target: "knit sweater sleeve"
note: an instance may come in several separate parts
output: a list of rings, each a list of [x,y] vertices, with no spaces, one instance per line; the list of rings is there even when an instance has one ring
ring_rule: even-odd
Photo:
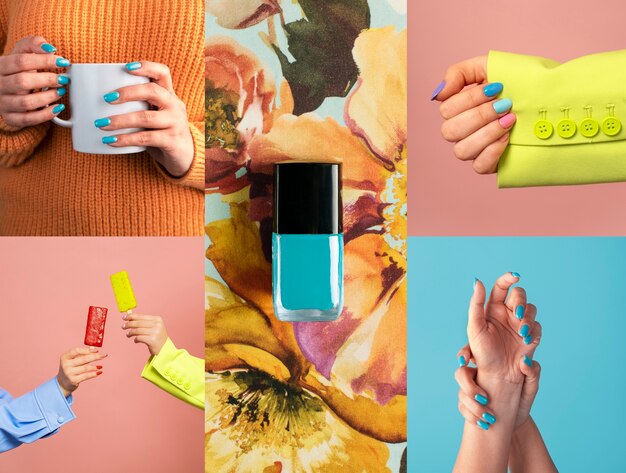
[[[20,129],[7,125],[3,117],[0,114],[0,166],[7,167],[11,167],[16,166],[24,162],[27,158],[31,156],[36,147],[41,143],[50,125],[48,122],[35,126],[27,127]],[[8,36],[8,11],[7,0],[0,0],[0,47],[4,54],[7,54],[5,50]]]

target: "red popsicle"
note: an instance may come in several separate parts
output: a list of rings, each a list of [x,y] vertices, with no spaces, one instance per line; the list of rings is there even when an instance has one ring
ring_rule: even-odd
[[[103,343],[104,332],[108,308],[90,306],[89,308],[87,324],[84,342],[85,345],[97,347],[101,347]]]

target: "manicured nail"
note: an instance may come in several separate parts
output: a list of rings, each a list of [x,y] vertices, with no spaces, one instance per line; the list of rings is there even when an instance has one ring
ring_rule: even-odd
[[[57,89],[57,94],[60,96],[64,96],[66,93],[66,88],[64,87],[62,87]]]
[[[494,424],[496,421],[496,417],[489,413],[485,412],[482,416],[484,420],[488,422],[490,424]]]
[[[477,420],[477,425],[484,430],[488,430],[489,428],[489,424],[481,420]]]
[[[102,369],[104,367],[100,365],[96,365],[97,370],[98,369]]]
[[[101,375],[102,373],[102,371],[97,371],[97,376]]]
[[[488,398],[480,394],[476,394],[474,397],[475,400],[482,405],[486,405],[488,402]]]
[[[431,101],[435,100],[440,92],[443,90],[446,84],[446,81],[444,80],[439,84],[432,94],[431,99]]]
[[[524,306],[520,305],[518,305],[515,310],[515,315],[519,320],[523,319],[524,315]]]
[[[65,109],[65,105],[61,104],[57,104],[53,109],[53,114],[55,114],[55,115],[60,113]]]
[[[525,324],[520,328],[519,333],[521,337],[526,337],[528,334],[530,330],[530,329],[529,325]]]
[[[517,279],[521,278],[521,277],[520,273],[516,272],[511,272],[510,274],[514,277],[519,278]]]
[[[104,95],[104,100],[108,103],[110,103],[119,99],[120,94],[116,91],[112,92],[111,92]]]
[[[64,58],[61,57],[56,59],[56,65],[59,67],[69,67],[70,65],[70,61]]]
[[[464,356],[459,356],[458,361],[459,366],[461,367],[465,366],[466,362],[466,360]]]
[[[499,82],[495,82],[485,86],[483,90],[486,97],[492,97],[498,95],[503,89],[503,84]]]
[[[57,51],[55,47],[53,45],[46,43],[45,43],[41,45],[41,48],[44,52],[49,53],[53,53]]]
[[[125,314],[124,313],[122,317],[125,321],[127,318],[128,314],[126,313]]]
[[[478,280],[479,282],[479,279],[475,277],[474,280],[473,287],[475,290]]]
[[[501,99],[493,103],[493,107],[496,112],[496,113],[500,114],[505,112],[511,109],[512,105],[512,101],[510,99],[506,98],[505,99]]]
[[[99,128],[107,126],[111,124],[111,120],[108,118],[99,118],[94,121],[94,125]]]
[[[510,113],[500,118],[499,121],[500,125],[504,128],[509,128],[515,123],[516,119],[516,115],[512,113]]]
[[[524,360],[523,360],[526,365],[530,367],[533,367],[533,360],[529,357],[525,355],[524,356]]]
[[[110,144],[114,143],[118,141],[118,138],[115,136],[106,136],[102,138],[102,143],[105,144]]]
[[[70,80],[69,77],[62,75],[61,74],[58,78],[58,83],[62,85],[66,85],[69,84]]]
[[[526,335],[523,340],[526,345],[528,345],[532,342],[533,338],[533,336],[531,335]]]
[[[133,62],[126,64],[126,66],[125,66],[128,71],[133,71],[141,68],[142,66],[141,62]]]

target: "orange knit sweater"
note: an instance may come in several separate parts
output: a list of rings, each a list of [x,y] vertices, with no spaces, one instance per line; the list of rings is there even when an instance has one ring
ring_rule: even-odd
[[[204,0],[0,0],[0,45],[6,55],[20,38],[39,34],[57,48],[57,53],[75,63],[128,62],[146,60],[169,65],[176,93],[186,105],[195,148],[194,160],[188,174],[177,179],[170,176],[146,153],[122,155],[93,155],[77,153],[72,148],[70,130],[48,123],[15,131],[0,120],[0,235],[112,235],[199,236],[203,234],[204,138],[204,66],[203,55],[204,33]],[[60,114],[66,119],[69,115],[67,111]]]

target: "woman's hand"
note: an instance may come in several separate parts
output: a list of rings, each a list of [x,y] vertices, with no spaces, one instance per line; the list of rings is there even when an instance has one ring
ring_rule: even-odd
[[[60,365],[57,380],[62,392],[65,397],[67,397],[78,388],[79,384],[83,382],[94,378],[102,374],[103,365],[93,365],[92,362],[101,360],[109,356],[105,354],[100,354],[98,349],[93,347],[77,347],[63,354],[60,359]]]
[[[121,328],[128,331],[126,334],[127,338],[134,337],[134,343],[142,343],[146,345],[151,355],[157,355],[167,340],[168,336],[165,325],[161,317],[148,315],[136,314],[131,314],[122,316],[126,321]]]
[[[433,93],[432,100],[441,101],[440,112],[445,121],[440,129],[445,140],[455,143],[453,152],[457,158],[464,161],[473,161],[473,169],[480,174],[492,173],[496,172],[499,160],[509,142],[509,132],[517,119],[510,111],[513,105],[509,99],[499,97],[504,87],[502,83],[487,83],[487,56],[481,56],[451,66],[446,73],[444,82]],[[477,85],[464,90],[467,85]]]
[[[40,124],[50,120],[65,108],[62,104],[52,107],[47,107],[61,98],[66,92],[65,85],[69,83],[69,77],[51,72],[41,72],[69,66],[70,62],[61,56],[55,55],[56,49],[41,36],[31,36],[18,41],[10,54],[0,57],[0,114],[7,125],[17,129]],[[50,90],[41,91],[44,87]]]
[[[110,131],[128,128],[145,128],[145,131],[106,137],[102,141],[113,147],[138,146],[146,146],[151,156],[155,159],[172,175],[176,177],[183,176],[190,168],[194,154],[194,145],[188,121],[185,104],[175,95],[169,68],[162,64],[146,61],[129,63],[125,66],[130,74],[147,77],[153,80],[148,83],[124,87],[106,94],[104,99],[113,105],[133,101],[145,101],[157,109],[99,118],[95,125],[103,130]]]

